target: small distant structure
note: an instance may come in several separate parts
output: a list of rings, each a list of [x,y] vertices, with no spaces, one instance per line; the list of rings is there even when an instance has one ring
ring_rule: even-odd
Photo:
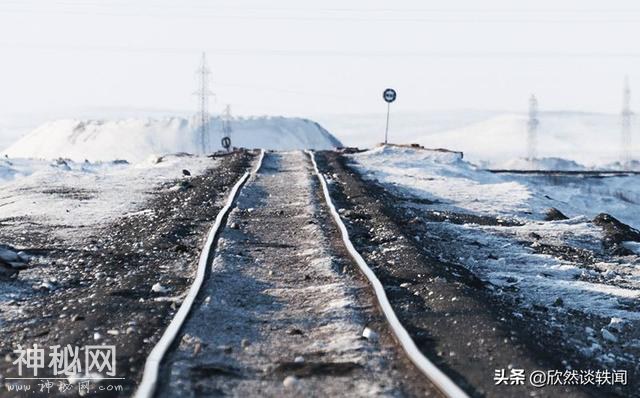
[[[227,104],[224,111],[221,116],[222,122],[222,137],[221,142],[223,143],[223,147],[228,151],[230,150],[232,129],[231,122],[233,119],[231,111],[231,105]],[[229,142],[229,146],[225,147],[225,142]]]
[[[207,65],[206,58],[206,53],[202,53],[201,65],[196,71],[198,80],[199,88],[194,94],[198,99],[198,104],[199,106],[197,118],[198,128],[198,135],[197,140],[201,153],[204,154],[210,152],[211,148],[209,140],[209,133],[208,129],[210,120],[210,116],[208,111],[209,97],[214,94],[209,90],[209,77],[211,72]]]
[[[528,129],[527,136],[527,159],[532,165],[537,155],[537,132],[539,123],[538,114],[538,102],[536,96],[532,94],[529,100],[529,117],[527,125]]]
[[[625,76],[623,90],[623,100],[621,116],[621,161],[623,168],[626,165],[630,164],[631,158],[630,147],[631,149],[631,131],[632,117],[633,113],[630,108],[631,94],[629,80],[628,76]]]

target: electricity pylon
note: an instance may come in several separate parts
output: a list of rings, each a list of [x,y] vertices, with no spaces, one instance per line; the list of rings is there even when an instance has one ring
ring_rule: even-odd
[[[225,138],[229,138],[229,141],[231,138],[231,133],[232,131],[231,122],[233,118],[231,112],[231,105],[227,104],[224,111],[222,115],[222,140],[224,141]],[[229,148],[225,149],[229,150]]]
[[[208,110],[209,96],[214,95],[209,88],[209,77],[211,73],[206,62],[206,55],[204,52],[202,55],[201,65],[197,70],[197,77],[199,86],[198,90],[193,94],[198,97],[199,106],[197,118],[198,128],[198,135],[197,140],[199,144],[201,153],[205,154],[210,151],[209,135],[208,126],[209,128],[210,116]]]
[[[528,129],[527,142],[527,159],[532,165],[534,160],[537,155],[537,129],[539,124],[538,113],[538,102],[535,95],[531,95],[529,102],[529,117],[527,125]]]
[[[631,120],[633,113],[630,108],[631,93],[630,89],[628,76],[626,76],[624,81],[623,94],[623,105],[621,115],[621,131],[622,135],[621,148],[621,158],[622,166],[628,165],[631,159],[630,153],[631,141]]]

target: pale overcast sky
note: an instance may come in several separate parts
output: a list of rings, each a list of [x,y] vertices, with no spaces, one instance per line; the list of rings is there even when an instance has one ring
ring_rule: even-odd
[[[0,5],[0,115],[27,112],[67,115],[68,111],[96,107],[195,110],[195,71],[202,51],[207,51],[217,100],[211,107],[214,112],[231,102],[236,113],[298,115],[379,112],[382,105],[381,92],[387,85],[397,88],[399,95],[395,108],[399,110],[474,109],[525,110],[529,93],[537,93],[542,108],[619,112],[623,77],[629,73],[632,86],[640,88],[640,4],[634,1],[544,0],[526,2],[509,0],[386,1],[214,0],[151,1],[47,0],[1,0]]]

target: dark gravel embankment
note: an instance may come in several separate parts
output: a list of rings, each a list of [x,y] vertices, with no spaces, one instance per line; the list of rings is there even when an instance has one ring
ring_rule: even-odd
[[[27,220],[32,230],[21,233],[0,227],[0,242],[19,247],[33,257],[32,266],[27,272],[52,282],[38,289],[23,286],[21,279],[3,282],[26,292],[11,304],[19,315],[12,317],[0,326],[0,352],[5,360],[0,363],[0,373],[4,378],[17,377],[17,366],[11,363],[18,357],[12,351],[20,345],[30,347],[35,343],[47,350],[46,365],[51,361],[48,355],[50,346],[116,345],[117,376],[125,379],[101,383],[123,386],[120,392],[100,392],[94,384],[90,396],[130,396],[139,381],[146,357],[157,341],[175,312],[191,282],[204,239],[214,219],[224,203],[228,190],[252,164],[255,154],[246,151],[220,158],[215,168],[209,169],[202,175],[166,183],[153,192],[152,199],[140,207],[139,212],[87,230],[80,243],[72,246],[49,233],[56,226],[39,225],[37,220]],[[46,396],[62,396],[56,385]],[[31,390],[39,391],[39,381],[33,381]],[[64,396],[77,395],[77,386]],[[46,369],[37,375],[52,376]],[[2,396],[11,396],[3,386]]]

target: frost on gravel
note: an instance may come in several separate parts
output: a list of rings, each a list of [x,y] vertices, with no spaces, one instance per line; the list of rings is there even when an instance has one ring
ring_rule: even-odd
[[[24,248],[39,248],[41,244],[36,238],[44,235],[57,242],[56,247],[61,249],[74,248],[90,251],[96,251],[94,245],[86,245],[85,238],[104,226],[123,218],[147,216],[153,216],[153,210],[144,208],[146,202],[157,190],[170,189],[176,179],[186,180],[183,170],[187,170],[195,177],[216,164],[210,158],[169,155],[135,164],[119,161],[93,163],[89,162],[76,162],[60,159],[52,161],[4,158],[0,160],[0,224],[4,241],[0,241],[0,258],[14,265],[21,261],[26,263],[29,258],[17,249],[3,245],[7,243]],[[4,319],[12,318],[21,312],[20,307],[11,304],[35,291],[54,290],[59,283],[46,267],[36,267],[20,274],[20,278],[0,283],[0,326]],[[49,262],[35,257],[33,264]],[[141,242],[133,242],[134,247],[142,246]],[[96,278],[103,275],[98,271]]]
[[[190,156],[166,156],[161,158],[153,157],[143,162],[132,164],[121,161],[90,163],[65,160],[49,161],[26,159],[3,159],[0,165],[0,188],[2,192],[0,199],[0,220],[7,224],[14,220],[18,223],[26,217],[39,224],[78,227],[85,227],[122,217],[140,215],[149,210],[139,208],[153,191],[164,184],[184,176],[182,170],[189,170],[192,176],[198,175],[212,165],[210,159]]]
[[[355,167],[366,179],[378,181],[403,202],[410,213],[420,216],[428,212],[449,212],[514,221],[512,227],[498,223],[483,225],[472,223],[437,222],[421,219],[424,233],[413,238],[417,242],[429,240],[430,250],[437,252],[442,260],[461,264],[489,283],[496,294],[513,294],[523,307],[542,306],[560,311],[575,310],[607,319],[613,318],[622,322],[640,320],[640,242],[624,242],[623,246],[637,255],[610,256],[602,249],[603,229],[590,221],[599,213],[607,213],[636,228],[640,227],[640,176],[593,178],[508,175],[496,175],[479,169],[452,153],[386,146],[351,156]],[[554,207],[569,217],[566,221],[543,221],[546,209]],[[601,334],[602,339],[612,342],[617,330],[609,326]]]

